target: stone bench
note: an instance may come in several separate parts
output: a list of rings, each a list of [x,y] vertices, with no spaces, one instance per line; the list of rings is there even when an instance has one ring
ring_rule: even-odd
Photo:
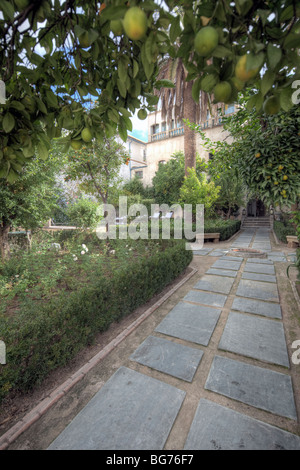
[[[214,243],[218,243],[220,238],[220,233],[204,233],[204,240],[208,240],[209,239],[213,240]],[[196,235],[196,239],[198,238]],[[199,238],[201,237],[200,235]]]
[[[299,241],[297,236],[293,236],[289,235],[290,236],[286,236],[288,247],[295,248],[293,247],[298,247],[299,245]]]

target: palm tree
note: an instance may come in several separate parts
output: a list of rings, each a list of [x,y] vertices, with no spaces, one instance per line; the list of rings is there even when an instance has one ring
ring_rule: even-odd
[[[169,126],[174,116],[179,120],[186,119],[192,122],[198,123],[200,119],[206,119],[208,105],[210,108],[212,117],[217,114],[218,104],[210,104],[208,94],[201,91],[198,103],[193,98],[192,93],[193,81],[186,81],[188,73],[181,58],[175,58],[167,57],[161,61],[159,74],[158,75],[158,80],[171,80],[174,84],[174,88],[169,88],[163,87],[155,91],[160,99],[161,115],[163,120],[166,120]],[[187,168],[191,168],[196,166],[196,134],[184,122],[184,143],[185,165],[185,170],[187,175]]]

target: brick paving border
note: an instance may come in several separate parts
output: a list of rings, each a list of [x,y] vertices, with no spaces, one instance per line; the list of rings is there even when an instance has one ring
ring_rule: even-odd
[[[152,306],[148,309],[136,320],[132,323],[122,332],[117,336],[83,366],[73,374],[63,383],[52,392],[49,396],[44,399],[9,430],[0,437],[0,450],[4,450],[26,430],[33,424],[43,415],[61,398],[76,384],[87,375],[87,373],[112,351],[129,335],[147,318],[158,308],[176,291],[198,271],[196,268],[190,268],[193,270],[188,274]]]

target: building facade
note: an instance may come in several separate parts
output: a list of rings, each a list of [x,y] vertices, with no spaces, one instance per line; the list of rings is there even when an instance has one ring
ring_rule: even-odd
[[[153,177],[158,169],[159,165],[167,162],[175,152],[184,151],[184,127],[182,122],[174,118],[169,125],[166,121],[162,120],[160,111],[148,114],[148,141],[145,145],[145,152],[143,156],[141,168],[136,168],[137,162],[133,162],[131,176],[137,175],[142,181],[145,186],[151,186]],[[208,138],[214,141],[221,141],[226,139],[229,143],[232,141],[228,133],[223,128],[223,117],[232,114],[236,111],[235,105],[226,105],[222,111],[222,115],[216,118],[211,118],[208,111],[206,120],[201,122],[201,128],[205,133]],[[208,160],[210,154],[203,148],[201,137],[198,133],[196,136],[196,146],[197,152],[201,158]]]
[[[129,156],[129,161],[121,166],[120,175],[125,182],[136,177],[140,178],[143,182],[144,178],[144,171],[147,166],[146,161],[147,143],[136,138],[132,136],[128,136],[126,143],[120,140],[126,151]]]

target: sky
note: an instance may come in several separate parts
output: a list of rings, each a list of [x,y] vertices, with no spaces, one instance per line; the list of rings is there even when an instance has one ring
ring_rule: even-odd
[[[132,132],[128,132],[128,134],[136,138],[145,142],[148,142],[148,117],[144,120],[140,120],[137,116],[137,111],[131,119],[133,127]]]

